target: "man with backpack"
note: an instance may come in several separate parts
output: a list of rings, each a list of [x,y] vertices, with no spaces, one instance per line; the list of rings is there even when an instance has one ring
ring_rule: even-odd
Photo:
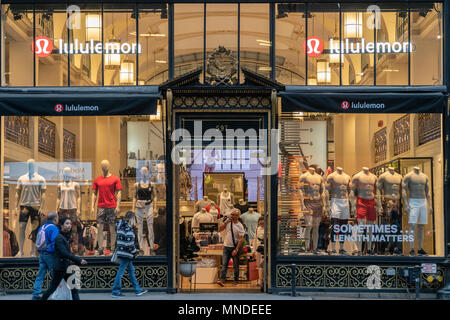
[[[36,277],[34,286],[33,291],[32,300],[40,300],[40,296],[42,293],[42,287],[47,271],[50,271],[51,276],[53,277],[53,269],[55,249],[55,240],[59,232],[59,228],[57,227],[58,221],[58,214],[54,212],[50,212],[47,217],[46,223],[38,229],[36,240],[36,247],[39,254],[39,268],[38,273]]]

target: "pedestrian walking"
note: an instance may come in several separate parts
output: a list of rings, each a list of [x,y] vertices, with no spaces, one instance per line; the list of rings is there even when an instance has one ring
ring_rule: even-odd
[[[130,281],[137,296],[140,296],[148,292],[148,290],[144,290],[140,287],[135,275],[135,269],[133,265],[133,259],[137,256],[137,251],[135,243],[135,234],[132,227],[130,226],[129,222],[134,216],[134,212],[128,211],[125,216],[125,219],[120,220],[116,223],[117,235],[117,242],[116,244],[117,256],[120,260],[120,264],[114,283],[112,293],[112,298],[120,298],[126,296],[121,293],[122,279],[126,269],[127,270]]]
[[[34,284],[32,296],[32,300],[40,300],[42,292],[42,286],[46,276],[48,270],[53,279],[53,264],[55,252],[55,240],[59,232],[59,228],[57,227],[58,221],[58,214],[54,212],[50,212],[47,216],[47,220],[44,225],[39,228],[37,234],[37,238],[36,242],[37,250],[39,254],[39,269]]]
[[[43,295],[41,300],[48,300],[51,294],[55,291],[62,280],[67,280],[71,274],[67,273],[67,269],[74,263],[77,265],[86,265],[87,261],[72,254],[70,250],[70,237],[72,226],[72,222],[69,217],[63,216],[59,222],[61,230],[55,240],[55,253],[53,266],[54,270],[52,280],[48,289]],[[80,300],[78,292],[78,289],[75,285],[72,290],[72,300]]]

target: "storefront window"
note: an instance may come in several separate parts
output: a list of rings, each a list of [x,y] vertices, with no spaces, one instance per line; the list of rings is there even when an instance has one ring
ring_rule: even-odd
[[[278,208],[278,255],[363,255],[401,255],[412,256],[417,255],[444,256],[443,159],[443,145],[441,136],[442,114],[372,114],[294,113],[281,120],[281,135],[280,146],[283,151],[280,158],[282,169],[279,175],[280,190]],[[401,148],[406,140],[410,148]],[[408,129],[404,130],[406,118],[409,124]],[[425,135],[431,138],[423,142]]]
[[[30,49],[33,39],[33,9],[26,5],[10,4],[12,5],[2,5],[2,44],[1,49],[3,69],[2,70],[2,86],[34,86],[33,71],[34,67],[33,62],[33,53]]]
[[[59,212],[59,216],[68,215],[72,221],[72,253],[83,256],[98,255],[111,255],[115,242],[114,220],[123,218],[126,212],[130,210],[136,212],[136,219],[130,222],[137,227],[139,255],[166,255],[165,225],[165,177],[163,125],[160,113],[150,116],[122,116],[10,117],[2,117],[6,128],[3,142],[5,151],[4,162],[4,183],[0,188],[3,194],[4,230],[3,257],[36,257],[36,231],[50,212]],[[102,183],[108,183],[116,192],[109,194],[108,188],[102,188]],[[149,205],[146,197],[149,193],[153,199]],[[120,203],[118,215],[113,210]]]
[[[415,45],[415,49],[411,55],[411,85],[437,85],[442,84],[442,59],[443,23],[442,16],[443,12],[441,3],[415,3],[411,8],[411,42]]]

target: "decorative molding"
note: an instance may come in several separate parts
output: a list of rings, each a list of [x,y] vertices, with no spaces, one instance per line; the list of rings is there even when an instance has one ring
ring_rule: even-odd
[[[214,51],[208,55],[207,60],[207,66],[206,71],[209,76],[210,77],[206,77],[205,82],[209,84],[214,86],[233,85],[237,85],[237,79],[236,75],[238,71],[238,63],[236,58],[231,50],[229,50],[222,46],[217,47]]]
[[[182,95],[178,96],[175,96],[173,100],[173,109],[194,109],[198,108],[205,109],[218,109],[239,108],[244,109],[267,108],[267,109],[271,107],[271,100],[269,95],[246,95],[242,96],[236,95],[211,95],[199,96]]]
[[[367,285],[370,275],[367,270],[370,265],[296,265],[296,288],[321,289],[363,289],[370,290]],[[381,270],[381,281],[380,285],[382,290],[399,290],[408,288],[413,289],[414,285],[408,283],[404,277],[399,276],[399,269],[407,268],[409,266],[399,266],[377,265]],[[290,288],[292,281],[292,272],[291,265],[285,265],[279,264],[276,268],[276,288]],[[422,274],[421,279],[421,288],[426,289],[439,289],[439,284],[429,284],[425,279],[430,274]],[[445,271],[443,267],[438,267],[437,275],[445,278]],[[386,269],[395,269],[395,275],[391,276],[386,275]],[[442,284],[446,283],[444,278]]]

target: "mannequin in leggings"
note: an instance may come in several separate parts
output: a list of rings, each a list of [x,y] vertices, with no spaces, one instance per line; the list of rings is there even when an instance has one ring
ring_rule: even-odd
[[[310,234],[312,229],[312,234],[313,242],[312,249],[314,254],[318,253],[317,247],[318,241],[318,232],[325,205],[325,190],[322,175],[317,174],[315,169],[312,165],[307,172],[300,176],[301,196],[303,201],[301,201],[302,205],[302,209],[305,213],[305,221],[307,225],[306,232],[306,251],[310,251],[311,243]]]
[[[136,214],[138,230],[139,254],[143,255],[143,247],[144,243],[143,236],[143,225],[144,217],[146,217],[148,234],[149,245],[152,250],[154,243],[154,234],[153,227],[154,213],[155,195],[154,188],[149,178],[148,168],[144,166],[140,171],[140,180],[134,185],[133,210]]]

